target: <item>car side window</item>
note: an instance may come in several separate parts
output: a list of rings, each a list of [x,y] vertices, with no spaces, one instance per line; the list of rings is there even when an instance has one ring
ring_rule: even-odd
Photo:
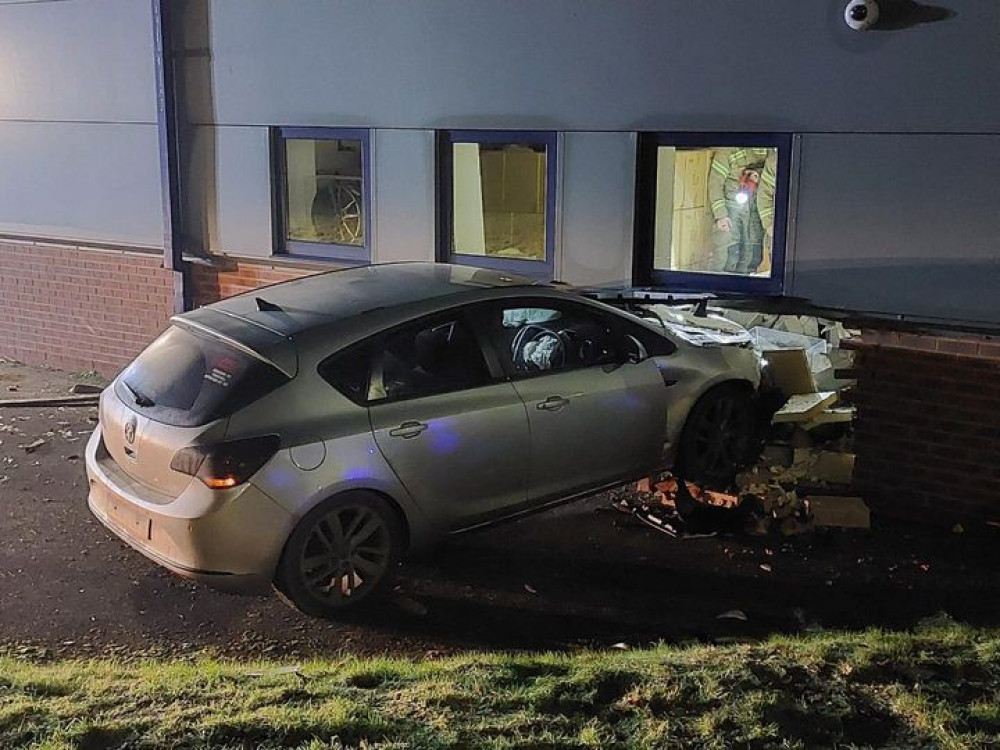
[[[676,345],[663,335],[637,324],[633,324],[622,320],[621,329],[624,342],[623,346],[626,357],[629,361],[645,359],[647,357],[663,356],[673,354],[676,349]]]
[[[370,378],[370,345],[366,343],[350,347],[324,360],[319,367],[320,376],[348,398],[359,405],[364,405],[368,398]]]
[[[619,362],[620,358],[615,331],[603,316],[576,305],[550,305],[541,302],[528,305],[510,304],[502,306],[494,327],[498,337],[498,348],[516,375],[528,375],[542,372],[570,370]]]
[[[453,317],[422,323],[391,332],[373,348],[372,367],[373,374],[371,391],[369,395],[371,401],[396,400],[462,390],[491,383],[492,378],[479,343],[474,333],[462,317]]]

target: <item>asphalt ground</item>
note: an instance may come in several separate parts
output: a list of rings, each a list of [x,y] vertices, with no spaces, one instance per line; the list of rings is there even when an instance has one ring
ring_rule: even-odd
[[[989,529],[961,532],[875,523],[871,531],[828,530],[795,536],[672,539],[613,509],[605,497],[597,497],[452,540],[399,568],[394,595],[372,613],[337,622],[297,614],[275,597],[245,597],[220,593],[169,574],[111,535],[87,510],[83,449],[97,416],[95,407],[5,408],[0,416],[0,650],[33,655],[181,655],[208,651],[222,656],[292,658],[346,654],[429,655],[493,649],[529,650],[634,647],[662,641],[738,641],[775,633],[818,629],[905,628],[941,614],[978,625],[1000,625],[1000,535]],[[66,374],[0,365],[0,398],[41,393],[66,394]],[[24,446],[45,440],[30,452]]]

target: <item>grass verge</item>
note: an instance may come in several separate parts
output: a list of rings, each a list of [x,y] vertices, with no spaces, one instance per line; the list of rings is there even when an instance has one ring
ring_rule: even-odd
[[[771,640],[754,645],[662,647],[642,651],[535,655],[484,654],[421,662],[389,659],[357,659],[306,662],[295,666],[262,663],[250,665],[212,660],[111,662],[107,661],[30,662],[0,655],[0,748],[323,747],[475,748],[666,747],[1000,747],[1000,632],[953,625],[912,633],[830,633]]]

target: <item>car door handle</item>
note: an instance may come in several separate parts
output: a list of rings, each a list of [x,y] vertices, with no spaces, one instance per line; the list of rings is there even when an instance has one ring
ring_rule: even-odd
[[[552,411],[556,411],[569,404],[569,399],[559,396],[550,396],[547,399],[536,404],[536,408],[540,410]]]
[[[405,439],[409,439],[417,437],[423,432],[428,429],[428,425],[415,421],[408,421],[395,428],[389,430],[389,435],[393,437],[401,437]]]

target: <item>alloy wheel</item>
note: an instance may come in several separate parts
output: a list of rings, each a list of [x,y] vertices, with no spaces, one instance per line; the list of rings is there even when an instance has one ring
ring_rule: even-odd
[[[300,562],[301,578],[310,592],[329,606],[345,605],[365,595],[385,574],[390,564],[392,545],[390,532],[383,520],[373,509],[358,504],[335,508],[320,518],[313,527],[304,546]]]
[[[744,460],[748,449],[748,437],[752,428],[750,411],[742,407],[742,403],[729,396],[722,396],[714,400],[703,413],[701,419],[695,428],[694,447],[702,474],[708,478],[722,477],[732,473]]]

